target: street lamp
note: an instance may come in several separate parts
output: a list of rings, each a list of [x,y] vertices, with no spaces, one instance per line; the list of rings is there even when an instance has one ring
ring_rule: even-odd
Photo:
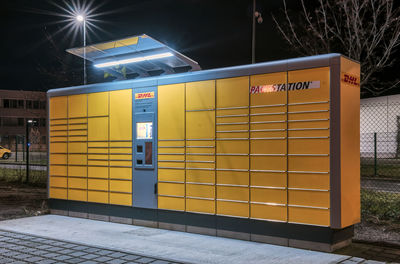
[[[83,61],[84,67],[83,65],[84,71],[83,81],[85,86],[87,83],[86,65],[86,20],[85,15],[79,14],[76,16],[76,20],[78,23],[82,23],[83,29]]]

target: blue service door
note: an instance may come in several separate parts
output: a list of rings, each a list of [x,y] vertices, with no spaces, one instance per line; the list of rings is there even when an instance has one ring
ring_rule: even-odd
[[[156,151],[157,141],[157,87],[133,88],[133,140],[134,138],[133,151],[133,205],[134,207],[149,208],[157,208],[157,155]]]

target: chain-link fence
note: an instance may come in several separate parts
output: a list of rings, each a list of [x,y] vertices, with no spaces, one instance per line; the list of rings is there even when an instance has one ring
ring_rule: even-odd
[[[363,216],[368,218],[372,217],[379,220],[385,220],[400,221],[400,95],[365,99],[361,101],[360,116],[360,144],[361,166],[361,192],[362,212]]]

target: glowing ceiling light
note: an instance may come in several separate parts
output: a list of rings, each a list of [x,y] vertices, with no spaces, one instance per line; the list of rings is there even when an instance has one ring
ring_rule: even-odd
[[[114,66],[124,64],[139,62],[149,60],[159,59],[173,56],[173,53],[169,52],[164,52],[166,53],[162,53],[151,55],[131,58],[118,60],[108,62],[100,63],[94,65],[95,67],[100,68]]]

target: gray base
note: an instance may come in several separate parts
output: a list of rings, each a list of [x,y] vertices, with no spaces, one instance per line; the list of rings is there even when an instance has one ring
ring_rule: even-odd
[[[338,249],[346,246],[350,244],[352,239],[348,239],[337,243],[332,245],[327,243],[321,243],[309,241],[290,239],[289,240],[289,247],[293,247],[297,248],[313,250],[327,252],[332,252]]]
[[[68,214],[68,216],[80,218],[88,218],[88,213],[79,212],[69,211]]]
[[[89,219],[94,220],[109,222],[110,220],[110,216],[104,215],[94,214],[90,214],[89,212],[88,217]]]
[[[201,227],[187,225],[186,228],[186,232],[199,234],[211,236],[215,236],[217,235],[217,231],[216,229]]]
[[[52,209],[50,209],[50,213],[56,215],[68,216],[69,215],[68,211],[64,210]]]
[[[158,227],[162,229],[166,229],[168,230],[184,232],[186,231],[186,227],[185,225],[175,224],[160,222],[158,222]]]
[[[148,227],[154,228],[158,228],[158,222],[154,221],[145,220],[133,219],[133,225]]]
[[[252,241],[256,242],[272,244],[276,245],[285,246],[289,246],[289,239],[285,238],[270,236],[254,234],[251,234],[250,239]]]
[[[248,233],[236,232],[232,231],[222,230],[218,229],[217,232],[217,236],[229,238],[239,239],[241,240],[245,240],[249,241],[250,239],[250,234]]]
[[[109,221],[112,222],[116,223],[132,225],[133,224],[133,220],[132,218],[128,218],[120,217],[110,216]]]

